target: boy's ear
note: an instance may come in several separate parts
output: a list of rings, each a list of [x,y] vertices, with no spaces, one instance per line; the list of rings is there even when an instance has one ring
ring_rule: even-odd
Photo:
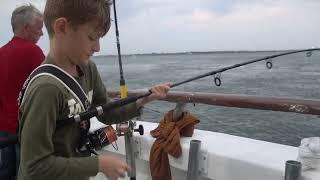
[[[57,37],[61,37],[66,34],[68,22],[67,22],[66,18],[61,17],[61,18],[56,19],[53,24],[53,28],[55,36]]]

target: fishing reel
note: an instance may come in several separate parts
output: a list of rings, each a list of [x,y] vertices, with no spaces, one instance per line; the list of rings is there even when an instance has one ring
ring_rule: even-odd
[[[81,145],[80,152],[89,152],[97,155],[98,154],[94,151],[98,151],[102,149],[102,148],[111,144],[115,150],[119,150],[118,149],[117,141],[118,137],[126,135],[132,136],[134,131],[135,132],[139,132],[140,136],[144,134],[144,129],[142,125],[141,125],[136,129],[134,129],[136,125],[136,123],[132,121],[125,122],[120,124],[117,124],[115,129],[110,125],[106,125],[98,121],[96,117],[94,117],[90,119],[90,126],[86,136],[82,141]]]
[[[118,147],[116,142],[117,138],[117,133],[115,129],[111,126],[107,126],[107,127],[99,129],[92,133],[89,133],[88,136],[90,147],[91,149],[95,149],[96,151],[100,150],[104,147],[111,144],[114,148],[114,149],[118,150]]]
[[[133,128],[136,127],[136,122],[134,122],[130,120],[130,121],[119,124],[116,125],[117,134],[120,138],[120,136],[125,136],[127,133],[127,135],[132,136],[133,134],[133,132],[139,132],[140,135],[144,135],[144,129],[142,125],[138,125],[140,126],[136,129]]]

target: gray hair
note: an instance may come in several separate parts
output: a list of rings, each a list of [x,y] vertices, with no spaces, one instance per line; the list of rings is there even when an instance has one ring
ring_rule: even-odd
[[[42,13],[36,8],[31,4],[27,5],[25,5],[18,7],[13,11],[11,19],[11,24],[13,32],[15,33],[19,31],[21,27],[22,27],[26,24],[32,24],[36,16],[42,16]]]

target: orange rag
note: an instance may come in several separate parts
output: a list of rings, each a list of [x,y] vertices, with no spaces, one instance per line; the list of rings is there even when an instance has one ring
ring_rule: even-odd
[[[184,112],[178,121],[173,120],[173,111],[169,111],[161,121],[158,127],[150,132],[152,136],[156,139],[151,148],[150,157],[149,156],[150,162],[150,168],[152,180],[171,180],[171,174],[169,162],[168,155],[169,154],[176,158],[180,157],[182,153],[182,149],[180,143],[180,135],[185,136],[191,137],[194,129],[194,125],[201,122],[189,112]]]

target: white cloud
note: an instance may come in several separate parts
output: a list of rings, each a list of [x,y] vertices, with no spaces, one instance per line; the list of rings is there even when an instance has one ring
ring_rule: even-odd
[[[320,25],[318,20],[320,5],[320,1],[316,0],[195,0],[119,0],[117,3],[121,48],[123,53],[161,52],[190,51],[223,50],[291,49],[306,48],[319,45],[320,39],[318,32]],[[0,26],[0,44],[4,43],[11,38],[10,16],[12,11],[18,2],[23,3],[28,1],[19,0],[15,1],[9,0],[4,0],[4,5],[0,7],[0,22],[3,26]],[[113,25],[110,32],[101,40],[101,52],[97,54],[116,54],[116,48],[114,30]],[[42,38],[38,44],[44,49],[47,49],[48,43],[48,38]],[[29,1],[33,3],[40,9],[44,9],[44,0]]]

